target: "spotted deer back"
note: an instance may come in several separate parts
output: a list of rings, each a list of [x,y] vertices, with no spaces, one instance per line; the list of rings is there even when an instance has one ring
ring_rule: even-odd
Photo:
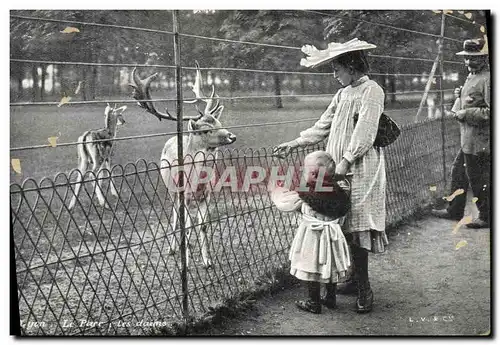
[[[112,139],[110,132],[106,129],[99,129],[95,130],[90,130],[84,137],[84,141],[86,144],[90,144],[94,146],[97,153],[97,157],[101,157],[103,160],[107,158],[111,155],[112,145],[113,147],[113,141],[100,141],[98,140]],[[93,164],[93,160],[90,154],[88,154],[89,159]]]

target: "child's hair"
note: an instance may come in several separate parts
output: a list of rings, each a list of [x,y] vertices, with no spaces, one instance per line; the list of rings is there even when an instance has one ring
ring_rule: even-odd
[[[359,51],[353,51],[340,55],[335,61],[340,64],[346,67],[351,68],[354,70],[365,74],[369,72],[369,64],[366,57],[365,52],[361,50]]]
[[[325,176],[329,176],[333,177],[335,173],[336,165],[331,155],[324,151],[315,151],[310,153],[305,157],[304,161],[314,158],[318,168],[318,170],[323,167],[325,170]]]
[[[332,188],[332,191],[316,191],[317,174],[311,181],[310,179],[307,183],[308,191],[304,191],[298,190],[299,197],[306,203],[316,212],[334,219],[344,216],[348,211],[350,207],[350,200],[348,192],[340,187],[335,180],[335,169],[336,165],[331,155],[324,151],[316,151],[307,155],[305,160],[315,158],[315,163],[317,164],[318,170],[322,167],[326,169],[323,180],[322,187]]]

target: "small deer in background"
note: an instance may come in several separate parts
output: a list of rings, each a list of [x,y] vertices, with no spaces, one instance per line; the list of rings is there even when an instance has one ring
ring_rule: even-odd
[[[215,93],[215,88],[213,84],[210,97],[205,97],[202,93],[202,79],[199,66],[196,61],[196,77],[192,89],[195,95],[195,100],[183,102],[194,104],[198,112],[197,116],[183,117],[183,121],[188,121],[188,133],[183,136],[184,156],[199,157],[202,152],[204,157],[215,152],[215,159],[217,159],[216,149],[221,146],[232,144],[236,140],[236,136],[223,128],[219,120],[224,108],[220,103],[218,97]],[[207,217],[210,198],[209,188],[208,184],[199,185],[196,190],[190,190],[189,176],[201,171],[206,162],[186,162],[184,168],[184,174],[189,177],[185,183],[185,224],[188,231],[186,238],[186,248],[189,248],[188,243],[191,229],[193,225],[191,214],[196,214],[197,221],[194,227],[199,228],[202,259],[204,268],[211,267],[212,263],[210,256],[205,223]],[[157,74],[152,75],[143,80],[138,77],[135,68],[132,73],[133,83],[129,84],[134,88],[133,96],[138,102],[139,106],[155,116],[161,121],[163,119],[177,121],[177,118],[168,113],[168,108],[164,114],[158,111],[151,100],[150,89],[151,82],[156,78]],[[171,177],[179,173],[179,168],[170,166],[177,158],[178,141],[175,135],[165,143],[161,156],[161,175],[166,186],[172,186]],[[179,197],[178,193],[173,193],[172,198],[174,202],[172,213],[172,228],[175,232],[178,219]],[[169,254],[175,254],[178,244],[174,236],[169,249]],[[200,103],[205,103],[204,111],[200,111],[199,107]]]
[[[69,206],[70,211],[74,206],[80,190],[82,177],[87,170],[88,164],[92,164],[92,170],[98,180],[93,183],[100,205],[106,208],[110,208],[104,197],[102,190],[102,178],[99,174],[104,167],[111,172],[111,165],[110,161],[112,150],[114,144],[113,140],[98,141],[96,140],[115,139],[118,125],[123,125],[125,121],[122,114],[127,109],[127,105],[116,109],[116,104],[112,107],[108,104],[104,111],[105,117],[105,123],[106,127],[87,131],[79,137],[77,146],[79,162],[79,169],[81,173],[77,177],[77,183],[75,186],[75,192]],[[110,175],[110,187],[112,195],[117,196],[118,194],[114,184]],[[95,187],[97,182],[98,188]]]

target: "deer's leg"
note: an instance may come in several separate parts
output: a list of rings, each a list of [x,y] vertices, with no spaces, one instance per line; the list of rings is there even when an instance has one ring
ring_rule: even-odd
[[[170,170],[165,164],[165,162],[162,157],[161,164],[161,170],[160,172],[162,180],[167,190],[166,195],[170,201],[172,199],[172,206],[170,214],[170,220],[171,228],[167,230],[167,239],[169,239],[168,250],[168,255],[173,255],[177,250],[177,246],[176,233],[177,229],[176,229],[178,217],[178,213],[177,211],[179,202],[177,193],[171,191],[171,187]],[[171,234],[168,233],[171,231]]]
[[[103,189],[102,185],[103,183],[103,179],[108,174],[105,174],[103,170],[106,166],[106,160],[103,160],[99,168],[97,173],[98,179],[97,183],[99,188],[97,189],[99,190],[98,199],[100,196],[100,200],[101,206],[102,206],[106,209],[111,209],[111,207],[109,203],[103,193]]]
[[[109,158],[105,160],[105,167],[109,172],[109,180],[111,192],[112,195],[116,197],[118,196],[118,193],[116,189],[115,185],[112,178],[111,171],[111,167],[110,160]]]
[[[178,209],[179,211],[180,204],[178,196],[176,196],[174,205],[172,209],[172,230],[174,233],[172,239],[170,243],[169,254],[171,255],[176,253],[178,244],[180,243],[182,235],[179,228],[178,234],[176,227],[179,214]],[[185,243],[186,251],[186,264],[189,265],[190,250],[189,243],[190,234],[192,227],[192,219],[189,211],[189,207],[186,205],[184,209],[185,210],[184,215],[184,223],[186,231]],[[178,239],[175,237],[177,232]]]
[[[93,158],[93,167],[92,169],[95,175],[95,178],[93,183],[94,189],[99,201],[100,205],[104,207],[105,208],[109,208],[109,207],[105,200],[102,189],[102,175],[101,173],[104,162],[103,159],[96,154],[94,154],[92,158]]]
[[[74,194],[72,198],[69,206],[68,209],[71,210],[74,208],[79,192],[81,186],[81,182],[86,171],[87,167],[87,163],[88,161],[82,145],[78,145],[79,166],[78,168],[80,172],[80,173],[77,174],[77,181],[76,181]]]
[[[199,203],[197,214],[198,218],[198,223],[197,227],[199,227],[198,233],[200,234],[200,242],[203,264],[206,269],[212,267],[212,261],[210,257],[210,249],[208,240],[207,235],[207,227],[206,223],[208,212],[208,198]]]

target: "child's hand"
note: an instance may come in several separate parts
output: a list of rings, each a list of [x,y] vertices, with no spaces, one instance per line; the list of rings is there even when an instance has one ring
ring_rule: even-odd
[[[281,187],[276,187],[271,193],[271,199],[278,209],[282,211],[287,212],[294,211],[300,208],[302,201],[299,196],[297,192],[288,190],[288,189]]]
[[[342,161],[336,166],[335,173],[335,178],[336,180],[340,180],[345,179],[345,177],[350,168],[350,164],[346,159],[342,159]]]
[[[289,192],[289,190],[284,188],[280,186],[277,186],[273,188],[270,194],[271,194],[271,199],[273,203],[276,203],[278,201],[284,196],[286,192]]]

